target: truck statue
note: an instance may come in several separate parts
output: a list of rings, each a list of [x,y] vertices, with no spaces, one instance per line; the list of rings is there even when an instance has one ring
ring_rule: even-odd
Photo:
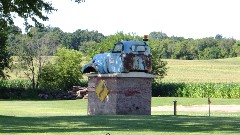
[[[120,41],[115,44],[111,52],[109,53],[104,53],[95,55],[90,63],[89,63],[82,68],[82,73],[90,73],[92,72],[101,74],[114,73],[119,73],[138,72],[142,72],[151,73],[152,68],[151,61],[150,48],[148,44],[144,41],[148,41],[148,39],[146,35],[144,35],[144,37],[143,41]]]

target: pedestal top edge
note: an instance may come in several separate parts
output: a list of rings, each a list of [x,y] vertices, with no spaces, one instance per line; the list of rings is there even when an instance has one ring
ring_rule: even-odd
[[[154,75],[142,72],[130,72],[128,73],[117,73],[101,74],[86,74],[86,76],[91,77],[121,77],[125,78],[123,77],[130,78],[153,78],[156,76]]]

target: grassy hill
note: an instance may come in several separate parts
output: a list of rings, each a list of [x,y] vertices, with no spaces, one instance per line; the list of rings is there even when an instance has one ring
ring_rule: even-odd
[[[236,57],[238,58],[217,59],[211,60],[179,60],[169,59],[165,59],[163,60],[168,62],[167,68],[168,66],[168,71],[167,76],[162,80],[165,82],[240,82],[240,57]]]

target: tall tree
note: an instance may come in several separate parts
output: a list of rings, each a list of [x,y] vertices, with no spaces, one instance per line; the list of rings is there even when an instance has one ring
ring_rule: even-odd
[[[10,57],[10,56],[6,48],[7,48],[7,32],[10,25],[11,27],[14,23],[13,19],[15,15],[19,16],[25,20],[25,26],[27,31],[32,25],[28,23],[28,19],[30,19],[34,22],[36,26],[42,26],[41,22],[40,24],[38,20],[39,19],[40,19],[44,21],[48,20],[48,17],[43,13],[52,13],[50,12],[57,10],[52,7],[52,4],[48,2],[44,2],[43,0],[30,0],[32,1],[26,0],[1,0],[0,3],[0,53],[0,77],[5,77],[3,70],[7,67],[9,67]]]
[[[49,19],[46,14],[49,14],[53,12],[51,11],[56,11],[56,10],[52,5],[50,2],[46,2],[43,0],[1,0],[0,3],[0,28],[2,28],[6,29],[8,25],[9,26],[14,24],[13,18],[15,17],[13,16],[18,16],[24,19],[25,23],[23,24],[26,26],[26,30],[27,30],[33,25],[29,23],[29,19],[31,19],[35,25],[35,26],[39,26],[41,27],[44,25],[38,21],[40,20],[38,19],[45,21]]]
[[[24,19],[25,30],[27,31],[29,28],[33,26],[41,27],[44,25],[39,20],[46,21],[50,18],[46,16],[56,10],[52,5],[52,3],[45,0],[0,0],[0,51],[0,55],[1,53],[0,60],[0,77],[4,77],[3,72],[4,68],[9,66],[9,61],[10,57],[6,49],[7,43],[6,45],[7,35],[7,31],[8,27],[14,25],[14,20],[12,19],[16,16],[20,16],[19,17]],[[84,0],[76,0],[74,1],[80,3],[86,1]],[[29,23],[30,19],[34,24]]]
[[[46,29],[32,28],[30,31],[31,36],[25,35],[21,36],[19,45],[14,48],[16,49],[15,53],[18,57],[19,58],[20,66],[21,67],[25,69],[25,75],[28,77],[32,84],[32,88],[37,88],[39,85],[39,79],[41,76],[42,67],[48,62],[49,58],[48,56],[53,52],[55,52],[56,48],[52,47],[54,43],[51,42],[51,36],[48,36],[47,33],[51,33]]]
[[[16,41],[15,38],[20,32],[21,34],[21,32],[20,28],[17,27],[13,25],[14,26],[8,27],[6,31],[2,28],[0,28],[0,78],[2,79],[6,79],[7,75],[4,73],[4,69],[10,67],[11,57],[10,59],[10,54],[7,47],[8,45],[8,37],[9,37],[14,41]],[[9,34],[10,33],[12,34]]]
[[[5,32],[3,32],[3,31],[0,27],[0,78],[6,78],[6,77],[3,71],[6,67],[9,67],[10,56],[9,55],[6,48],[7,44],[6,45],[7,37],[7,36]]]
[[[84,48],[82,47],[81,46],[87,42],[92,41],[97,42],[95,43],[100,43],[103,38],[104,40],[104,35],[102,33],[98,33],[98,31],[91,31],[78,29],[78,30],[74,31],[76,32],[70,33],[65,33],[65,37],[63,38],[62,43],[64,46],[65,47],[70,49],[79,50]]]
[[[161,59],[161,54],[159,53],[161,49],[160,42],[159,42],[155,40],[152,40],[148,41],[148,43],[149,44],[151,48],[151,52],[152,66],[152,73],[157,76],[156,77],[154,80],[154,82],[160,82],[162,78],[163,79],[166,74],[167,76],[167,62],[162,60]]]
[[[152,32],[149,34],[149,38],[152,39],[159,39],[157,40],[168,38],[167,34],[162,32]]]

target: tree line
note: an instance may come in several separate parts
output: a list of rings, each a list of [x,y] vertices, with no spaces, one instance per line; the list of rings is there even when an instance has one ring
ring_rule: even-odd
[[[131,34],[125,34],[121,32],[108,36],[102,34],[97,31],[93,31],[83,30],[79,29],[74,32],[70,33],[63,32],[60,28],[52,27],[46,27],[43,29],[36,28],[32,28],[28,34],[22,34],[19,28],[15,27],[10,31],[18,31],[8,35],[8,42],[9,48],[11,55],[15,55],[20,51],[16,51],[13,49],[21,50],[25,46],[30,46],[30,42],[36,41],[38,45],[41,44],[46,47],[47,47],[49,51],[41,55],[49,56],[53,56],[56,51],[57,47],[64,47],[70,49],[78,50],[92,57],[94,54],[108,51],[109,48],[112,48],[113,43],[110,39],[116,42],[120,40],[129,39],[138,40],[142,40],[142,36]],[[196,39],[173,36],[169,37],[165,33],[161,32],[151,32],[149,35],[149,43],[152,48],[158,49],[159,57],[163,59],[178,59],[191,60],[214,59],[236,57],[240,57],[240,41],[233,38],[223,38],[222,35],[218,34],[214,37],[208,37],[200,39]]]
[[[68,65],[74,65],[72,61],[66,62],[69,58],[77,58],[73,61],[78,62],[85,61],[81,58],[77,59],[78,55],[89,61],[96,53],[109,52],[115,43],[121,40],[142,40],[143,36],[139,36],[133,33],[125,34],[123,32],[119,32],[113,35],[105,36],[97,31],[91,31],[78,29],[74,32],[70,33],[63,32],[60,28],[50,26],[43,28],[34,27],[26,34],[22,34],[21,30],[17,27],[11,27],[10,31],[15,31],[8,34],[7,43],[8,44],[7,49],[11,56],[17,56],[19,63],[12,65],[19,69],[28,69],[28,72],[25,72],[26,76],[31,80],[33,88],[38,88],[42,83],[42,86],[51,86],[50,84],[62,78],[66,79],[66,77],[60,77],[61,75],[68,76],[66,72],[70,73]],[[157,74],[160,81],[165,76],[167,71],[166,64],[162,59],[182,59],[189,60],[212,59],[234,57],[240,56],[240,42],[232,38],[224,38],[219,34],[214,37],[210,37],[199,39],[186,39],[182,37],[175,37],[177,36],[168,37],[164,32],[151,32],[149,35],[149,39],[148,43],[151,48],[153,70],[153,74]],[[63,82],[74,82],[71,84],[65,84],[62,82],[58,84],[64,84],[64,87],[73,85],[75,83],[79,83],[79,81],[70,77],[69,80]],[[77,67],[73,66],[70,68],[77,71],[71,75],[78,74],[81,79],[80,73],[81,65],[75,64]],[[58,61],[54,62],[45,56],[58,56]],[[59,72],[58,77],[53,77]],[[62,48],[68,49],[69,51],[60,49]],[[66,71],[65,73],[62,68],[63,66]],[[71,50],[74,50],[78,52],[72,52]],[[59,53],[56,53],[58,49]],[[57,88],[57,85],[53,86]],[[62,61],[62,63],[58,62]],[[52,78],[52,80],[48,79]]]
[[[186,39],[182,37],[178,37],[174,36],[168,37],[166,33],[160,32],[151,32],[149,36],[150,40],[154,44],[158,44],[159,49],[160,57],[164,59],[174,59],[193,60],[214,59],[228,58],[233,57],[239,57],[240,55],[240,40],[237,40],[233,38],[223,38],[222,35],[218,34],[214,37],[209,37],[198,39],[194,39],[190,38]]]

